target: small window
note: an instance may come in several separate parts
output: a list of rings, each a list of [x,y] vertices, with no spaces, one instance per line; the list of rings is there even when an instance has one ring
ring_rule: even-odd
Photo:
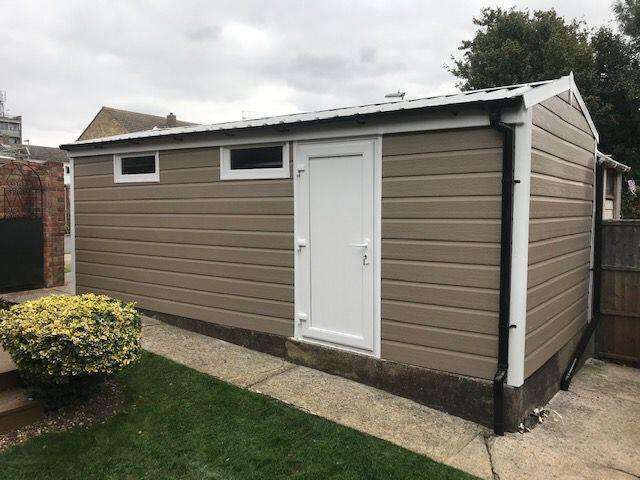
[[[615,196],[615,186],[616,172],[612,170],[606,170],[606,186],[605,195],[607,198],[611,198]]]
[[[238,179],[262,179],[285,178],[289,178],[289,146],[287,142],[283,144],[269,145],[260,145],[232,147],[222,147],[220,153],[221,161],[220,178],[223,180]]]
[[[114,179],[115,183],[141,182],[159,182],[159,155],[156,151],[155,153],[114,155]]]

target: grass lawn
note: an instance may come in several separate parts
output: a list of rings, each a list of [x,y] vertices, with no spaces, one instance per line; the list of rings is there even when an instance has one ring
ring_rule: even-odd
[[[120,375],[125,388],[127,402],[124,410],[103,424],[42,436],[0,454],[0,476],[2,480],[35,479],[259,479],[285,478],[308,479],[470,479],[466,474],[381,440],[302,412],[267,397],[240,389],[155,355],[145,353],[141,361]]]

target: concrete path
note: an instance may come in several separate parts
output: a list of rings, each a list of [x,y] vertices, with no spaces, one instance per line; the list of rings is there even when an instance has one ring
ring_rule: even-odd
[[[527,434],[509,434],[503,437],[493,437],[486,428],[394,395],[339,377],[290,363],[278,358],[215,339],[176,328],[145,317],[143,324],[143,348],[230,383],[276,398],[297,408],[377,437],[489,480],[530,479],[627,479],[640,478],[640,427],[640,371],[610,364],[591,363],[576,376],[570,392],[560,392],[549,405],[554,411],[546,421]]]

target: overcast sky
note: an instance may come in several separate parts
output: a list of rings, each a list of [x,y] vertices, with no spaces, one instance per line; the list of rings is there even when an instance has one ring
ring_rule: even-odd
[[[162,115],[175,111],[179,119],[208,123],[241,119],[243,109],[255,117],[382,101],[385,93],[400,89],[415,97],[455,91],[456,80],[445,69],[461,40],[471,38],[475,30],[471,19],[485,6],[553,7],[567,18],[583,18],[591,27],[613,22],[609,0],[572,0],[488,1],[478,0],[366,1],[218,1],[65,1],[0,0],[0,89],[7,93],[9,114],[23,116],[24,138],[36,144],[53,146],[76,138],[102,105]]]

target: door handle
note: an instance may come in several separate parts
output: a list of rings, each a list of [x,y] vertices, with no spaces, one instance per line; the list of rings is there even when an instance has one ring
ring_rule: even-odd
[[[356,243],[348,244],[353,247],[362,248],[362,264],[366,266],[367,265],[369,264],[368,255],[367,251],[368,253],[369,239],[364,239],[366,240],[362,243]]]
[[[368,248],[370,242],[366,241],[362,243],[356,243],[348,244],[353,247],[364,248]]]

